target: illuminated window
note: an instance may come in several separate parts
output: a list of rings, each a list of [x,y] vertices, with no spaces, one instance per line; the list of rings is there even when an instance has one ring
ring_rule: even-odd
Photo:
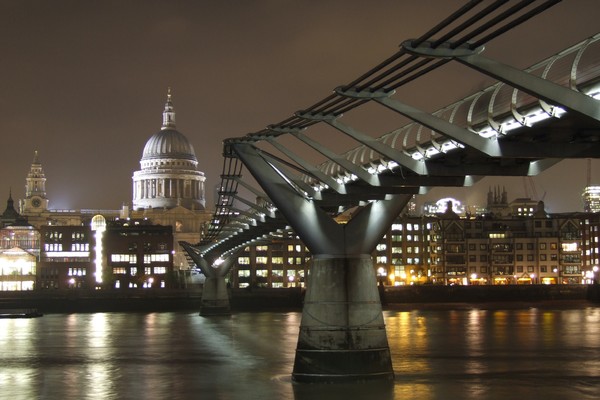
[[[130,275],[133,276],[135,276],[137,273],[137,267],[131,267],[130,271]]]
[[[155,262],[168,262],[169,260],[169,255],[167,254],[144,254],[144,264],[149,264]]]
[[[268,270],[264,269],[257,269],[256,272],[256,276],[259,277],[267,277],[268,275]]]
[[[87,272],[85,268],[78,267],[68,268],[68,276],[85,276]]]
[[[283,257],[272,257],[272,264],[283,264]]]
[[[154,267],[154,274],[166,274],[166,267],[162,266],[163,267]]]
[[[563,251],[569,251],[569,252],[578,250],[578,245],[575,241],[574,243],[562,243],[561,246]]]
[[[268,260],[268,258],[263,256],[259,256],[261,257],[256,257],[256,264],[267,264]]]
[[[250,263],[250,258],[248,257],[238,257],[238,264],[243,265],[249,265]]]
[[[113,274],[116,275],[122,274],[123,275],[127,273],[126,268],[122,267],[116,267],[114,268],[113,269]]]

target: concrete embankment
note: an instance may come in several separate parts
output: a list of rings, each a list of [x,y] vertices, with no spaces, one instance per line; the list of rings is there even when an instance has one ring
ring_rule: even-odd
[[[505,285],[483,286],[445,286],[421,285],[418,286],[386,287],[382,301],[386,303],[424,303],[439,302],[451,303],[462,302],[467,303],[527,301],[587,300],[592,300],[598,296],[593,297],[593,287],[585,285]]]
[[[0,292],[0,309],[35,309],[42,313],[109,312],[115,311],[134,312],[187,311],[200,311],[202,291],[199,287],[193,289],[167,289],[98,290],[53,290],[18,292]],[[470,304],[474,305],[513,304],[517,306],[524,303],[549,302],[555,303],[584,302],[600,303],[600,285],[518,285],[496,286],[442,286],[425,285],[421,286],[386,287],[380,292],[384,307],[394,308],[404,306],[413,307],[418,304],[435,305]],[[301,310],[304,292],[298,288],[270,289],[264,288],[234,289],[230,291],[231,310],[238,311]]]
[[[102,312],[122,311],[127,312],[151,312],[189,310],[200,310],[201,290],[172,290],[164,289],[160,290],[134,289],[132,290],[97,291],[93,290],[51,290],[20,292],[0,292],[0,309],[20,308],[35,309],[44,314],[55,313]]]

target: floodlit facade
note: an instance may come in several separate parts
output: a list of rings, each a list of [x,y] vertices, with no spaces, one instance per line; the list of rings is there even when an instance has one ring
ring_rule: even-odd
[[[152,208],[173,208],[177,206],[182,206],[191,210],[203,210],[205,206],[205,190],[204,186],[205,178],[204,173],[197,169],[198,161],[193,147],[186,137],[176,130],[175,117],[171,94],[169,90],[163,114],[163,123],[160,131],[150,137],[145,146],[140,163],[141,169],[133,173],[133,210]]]
[[[0,291],[11,291],[32,290],[36,288],[36,280],[37,262],[40,252],[40,234],[35,228],[27,223],[18,213],[15,209],[11,193],[7,202],[7,207],[1,216],[0,235]]]
[[[600,212],[600,185],[595,185],[593,186],[586,186],[584,190],[582,195],[584,204],[584,211],[594,213]]]

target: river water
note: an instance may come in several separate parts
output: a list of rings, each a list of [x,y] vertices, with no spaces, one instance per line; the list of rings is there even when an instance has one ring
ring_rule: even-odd
[[[392,382],[342,385],[295,385],[290,381],[301,314],[297,312],[272,312],[238,313],[230,317],[199,317],[196,312],[139,313],[51,314],[35,319],[0,319],[0,399],[26,399],[260,399],[503,399],[600,399],[600,308],[584,304],[573,307],[537,308],[533,307],[484,309],[467,307],[384,311],[396,379]]]

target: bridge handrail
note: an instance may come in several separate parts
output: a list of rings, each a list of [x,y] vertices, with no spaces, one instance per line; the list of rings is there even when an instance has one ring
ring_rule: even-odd
[[[522,96],[532,101],[525,101],[519,98],[519,90],[499,82],[434,112],[432,114],[486,138],[506,134],[514,128],[530,124],[532,120],[546,117],[559,117],[560,110],[546,109],[541,100],[528,96]],[[527,72],[548,76],[553,72],[552,67],[560,64],[558,60],[572,57],[571,68],[563,68],[562,73],[554,75],[552,81],[577,90],[592,97],[600,94],[600,64],[577,71],[584,53],[593,51],[591,58],[600,56],[600,34],[596,34],[526,69]],[[424,127],[415,121],[383,135],[376,139],[394,148],[401,150],[415,159],[426,159],[440,152],[446,152],[461,147],[458,143]],[[380,159],[378,154],[368,147],[360,145],[340,155],[357,165],[367,166],[373,163],[371,172],[375,172],[379,164],[388,169],[396,168],[397,164]],[[318,165],[320,171],[337,178],[342,178],[350,174],[333,161],[328,160]],[[500,104],[496,101],[499,91],[506,88],[510,91],[510,99],[508,104]],[[475,108],[484,95],[490,95],[489,103],[481,106],[479,113]],[[461,109],[468,110],[462,114],[465,120],[457,121]],[[304,181],[310,182],[313,177],[303,176]],[[498,108],[502,111],[495,114],[489,111]],[[429,135],[419,140],[424,131]]]

